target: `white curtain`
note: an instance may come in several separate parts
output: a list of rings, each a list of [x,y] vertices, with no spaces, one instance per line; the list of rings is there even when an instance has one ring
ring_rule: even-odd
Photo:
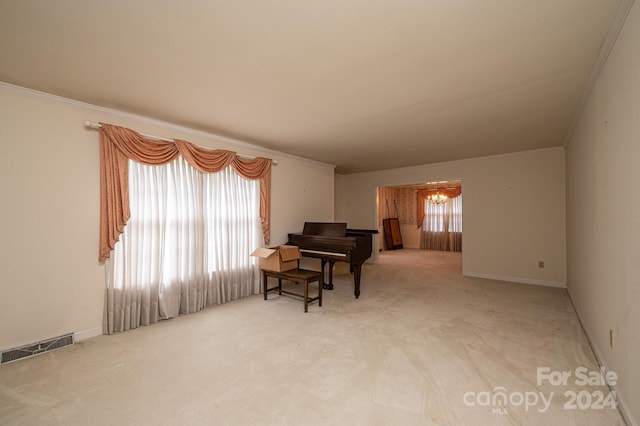
[[[434,204],[425,199],[424,204],[424,210],[425,214],[422,226],[421,239],[421,248],[427,250],[462,251],[462,194],[456,197],[448,199],[446,203],[440,204]]]
[[[263,236],[259,214],[260,208],[260,196],[259,181],[243,179],[230,166],[218,173],[201,173],[180,157],[164,166],[148,166],[129,160],[129,191],[131,216],[106,265],[107,277],[107,296],[105,300],[104,331],[109,334],[153,323],[159,320],[198,311],[206,307],[258,293],[260,289],[257,262],[250,255],[255,248],[263,245]]]

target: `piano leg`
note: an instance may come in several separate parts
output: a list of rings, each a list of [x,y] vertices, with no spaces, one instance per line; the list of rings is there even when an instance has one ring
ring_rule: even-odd
[[[327,260],[323,258],[321,258],[321,263],[322,281],[322,285],[323,289],[328,290],[328,285],[325,281],[326,273],[326,266]]]
[[[332,276],[332,272],[335,261],[333,260],[321,258],[321,269],[323,276],[322,281],[322,285],[323,289],[329,290],[333,290]],[[325,277],[328,275],[328,282],[325,282]],[[328,273],[326,266],[328,262]]]
[[[360,286],[361,276],[362,264],[351,264],[351,268],[353,269],[354,277],[354,294],[356,298],[359,298],[360,292]]]
[[[332,280],[333,282],[333,275],[332,277],[333,272],[333,268],[335,263],[335,260],[331,260],[330,258],[329,263],[329,281],[328,288],[329,290],[333,290],[333,285]]]

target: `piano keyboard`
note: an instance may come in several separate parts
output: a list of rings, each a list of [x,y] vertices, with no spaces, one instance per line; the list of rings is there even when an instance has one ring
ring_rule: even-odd
[[[313,250],[305,249],[301,249],[299,250],[303,253],[310,253],[322,255],[328,255],[338,257],[347,257],[347,254],[343,253],[330,252],[324,251]]]

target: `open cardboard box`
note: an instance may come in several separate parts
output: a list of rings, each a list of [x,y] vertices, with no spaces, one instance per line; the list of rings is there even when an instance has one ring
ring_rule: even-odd
[[[284,245],[270,248],[257,248],[251,255],[259,258],[259,265],[260,269],[272,271],[281,272],[296,269],[298,268],[298,261],[301,256],[300,251],[298,246]]]

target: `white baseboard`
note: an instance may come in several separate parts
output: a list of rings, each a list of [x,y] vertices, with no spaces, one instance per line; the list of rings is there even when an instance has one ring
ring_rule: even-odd
[[[539,280],[527,278],[511,276],[507,276],[495,274],[490,274],[470,272],[463,272],[464,276],[489,279],[501,281],[512,282],[536,285],[559,288],[566,288],[566,282],[553,281]]]
[[[606,371],[610,371],[603,358],[602,353],[591,337],[588,331],[585,327],[580,312],[574,303],[568,288],[567,293],[570,301],[579,320],[582,329],[593,351],[599,366],[604,368]],[[638,423],[631,412],[629,406],[617,386],[608,385],[610,389],[615,392],[619,410],[627,425],[632,426],[638,426]]]
[[[84,340],[94,337],[96,337],[103,334],[102,332],[102,328],[100,327],[97,327],[78,332],[74,332],[74,342],[78,342]]]

